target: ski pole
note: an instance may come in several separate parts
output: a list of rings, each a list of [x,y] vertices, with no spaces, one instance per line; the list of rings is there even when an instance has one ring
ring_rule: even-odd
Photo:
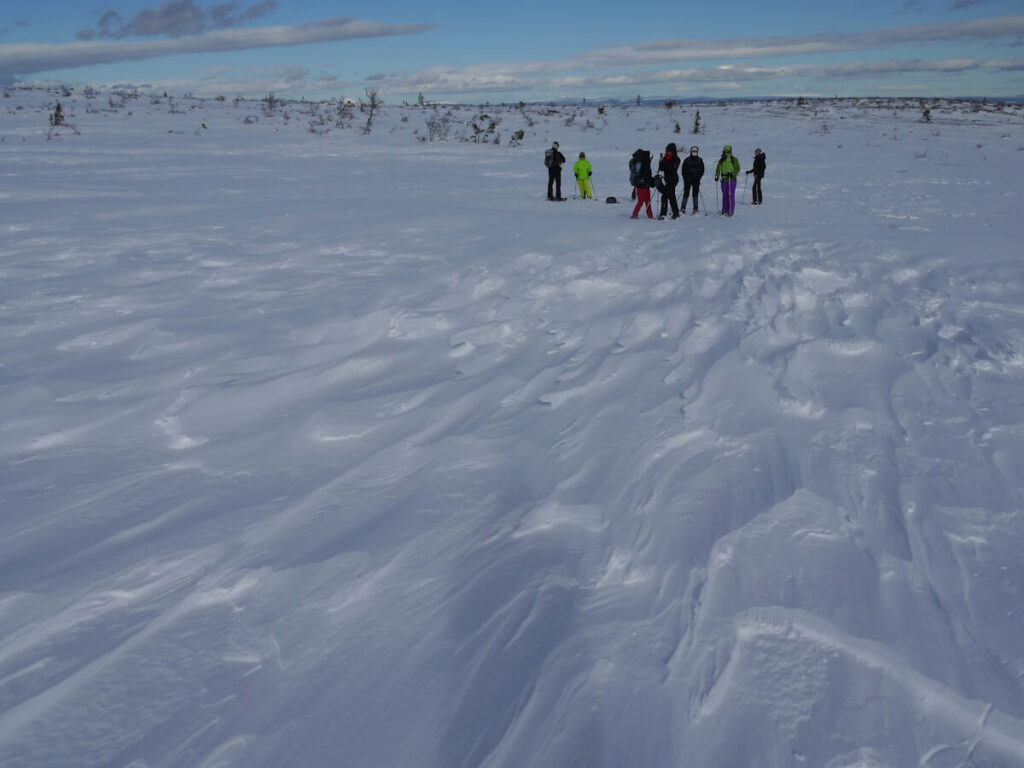
[[[588,180],[590,185],[591,199],[596,199],[596,187],[593,181],[591,176]]]
[[[707,216],[706,202],[705,202],[703,197],[702,190],[699,190],[699,193],[701,201],[701,205],[704,210],[703,213],[704,216]]]

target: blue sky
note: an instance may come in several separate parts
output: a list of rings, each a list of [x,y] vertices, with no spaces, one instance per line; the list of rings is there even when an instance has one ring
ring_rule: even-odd
[[[180,94],[325,98],[362,96],[366,88],[377,88],[387,102],[415,101],[421,92],[430,100],[474,102],[589,98],[654,98],[859,95],[1008,97],[1024,95],[1024,0],[862,0],[854,4],[798,0],[641,4],[595,0],[413,3],[406,0],[328,4],[306,0],[169,1],[55,0],[0,10],[0,82],[130,85]]]

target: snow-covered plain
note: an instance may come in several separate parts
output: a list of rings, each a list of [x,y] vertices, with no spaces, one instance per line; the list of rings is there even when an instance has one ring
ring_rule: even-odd
[[[0,107],[0,766],[168,767],[474,766],[939,768],[1024,765],[1024,118],[1020,107],[936,104],[927,124],[917,103],[865,101],[546,109],[386,107],[369,134],[336,126],[325,105],[285,104],[268,116],[259,102],[61,97],[70,128],[47,134],[54,93],[10,90]],[[740,203],[735,218],[688,216],[677,222],[630,221],[626,161],[637,145],[658,152],[669,142],[700,145],[709,169],[702,197],[714,209],[713,163],[728,142],[749,169],[755,145],[768,154],[763,207]],[[542,150],[557,138],[571,162],[582,149],[594,163],[596,192],[628,203],[546,202]],[[474,121],[491,143],[468,143]],[[698,107],[706,133],[689,134]]]

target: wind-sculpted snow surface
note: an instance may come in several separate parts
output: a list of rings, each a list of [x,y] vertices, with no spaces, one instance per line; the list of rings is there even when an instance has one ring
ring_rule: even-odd
[[[630,221],[630,208],[577,200],[547,204],[542,151],[553,139],[593,160],[598,195],[628,199],[626,160],[636,146],[688,145],[672,126],[692,124],[691,108],[492,110],[504,143],[422,142],[435,110],[388,108],[368,136],[355,129],[311,132],[305,120],[261,113],[253,103],[140,100],[102,111],[78,96],[64,101],[74,131],[44,135],[51,94],[15,91],[1,104],[0,403],[0,764],[7,768],[71,767],[690,766],[881,768],[1024,765],[1024,264],[1020,257],[1024,133],[1020,110],[933,105],[931,118],[863,103],[701,105],[705,161],[730,142],[745,161],[759,145],[769,157],[763,207],[740,204],[733,219],[689,215],[679,222]],[[702,205],[713,208],[716,191],[708,174]],[[519,148],[504,145],[516,128],[527,131]]]

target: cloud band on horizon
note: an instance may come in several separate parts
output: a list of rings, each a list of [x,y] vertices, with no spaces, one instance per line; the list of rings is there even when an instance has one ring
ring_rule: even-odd
[[[743,57],[752,58],[824,54],[867,50],[891,45],[964,40],[986,40],[1010,37],[1024,38],[1024,15],[1011,15],[969,21],[896,27],[861,33],[825,33],[797,36],[726,40],[661,40],[585,53],[572,57],[577,67],[598,68],[626,65],[635,66],[668,63],[677,61]]]
[[[795,76],[855,78],[909,72],[951,72],[989,69],[1009,72],[1020,70],[1020,60],[945,59],[936,61],[890,59],[886,62],[865,63],[773,66],[739,63],[702,68],[665,70],[640,68],[697,60],[768,58],[825,54],[873,49],[892,45],[961,40],[991,40],[1010,37],[1024,37],[1024,14],[961,22],[896,27],[855,34],[843,33],[752,39],[716,40],[661,40],[578,54],[567,60],[478,64],[462,67],[437,66],[381,78],[375,85],[403,91],[426,91],[436,94],[459,94],[488,91],[508,92],[532,90],[543,82],[556,88],[616,87],[676,83],[717,83],[729,80],[753,81]],[[602,74],[582,74],[594,70],[617,70]],[[637,68],[632,72],[622,72],[622,68]]]
[[[76,68],[87,66],[184,54],[225,52],[258,48],[301,45],[365,38],[417,34],[435,29],[431,24],[412,24],[396,25],[344,17],[295,26],[285,26],[222,30],[191,36],[140,42],[79,42],[63,44],[39,44],[29,43],[0,45],[0,77]]]

